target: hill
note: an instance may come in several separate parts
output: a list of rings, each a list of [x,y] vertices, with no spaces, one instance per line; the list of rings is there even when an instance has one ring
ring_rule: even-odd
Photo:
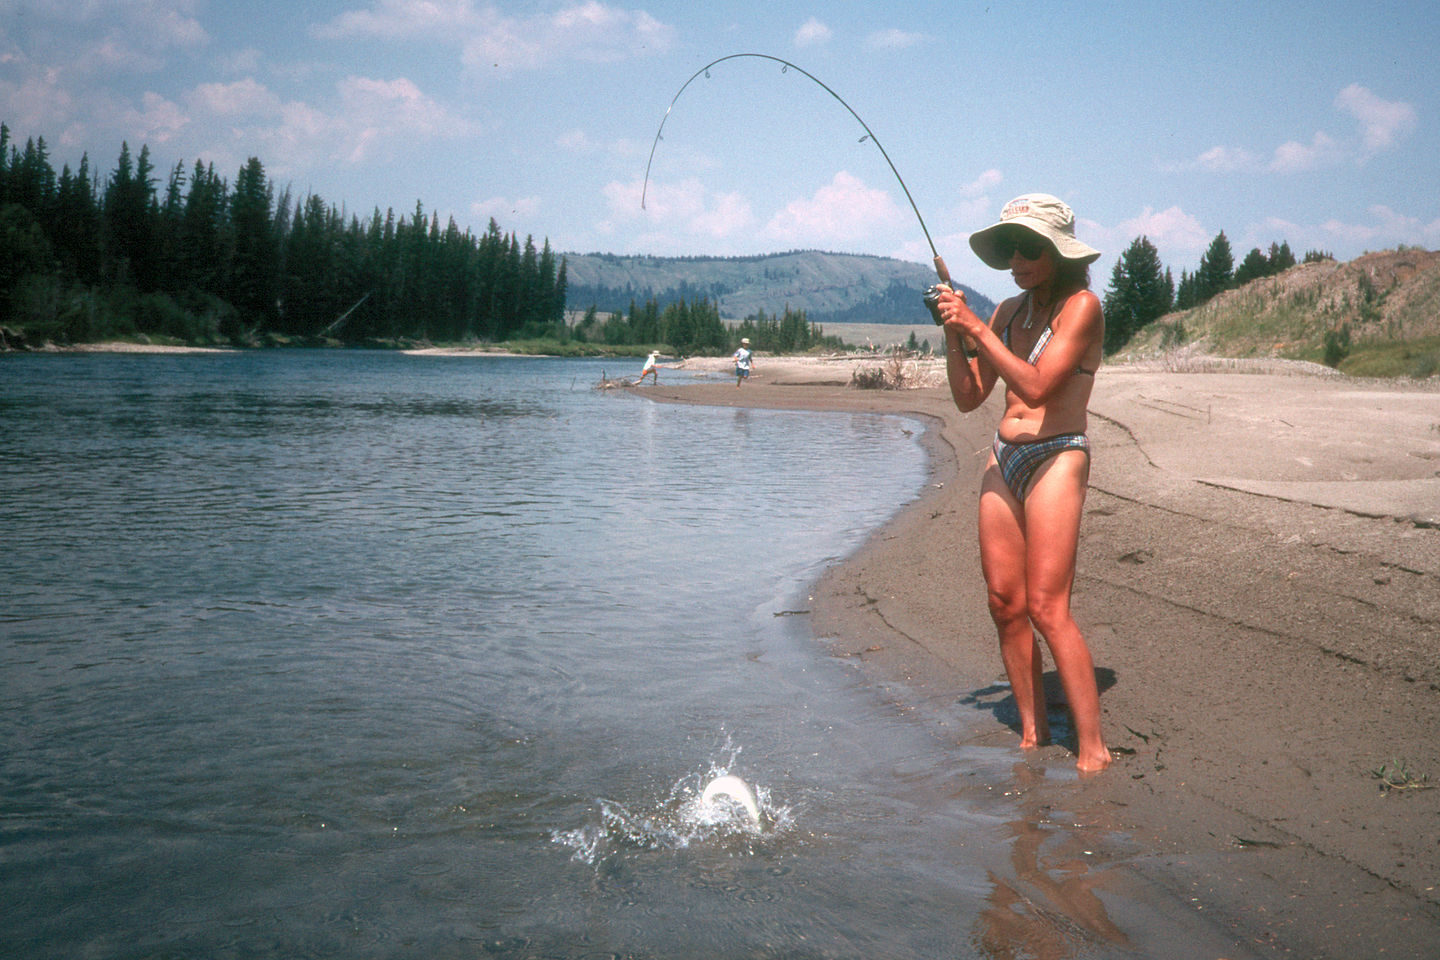
[[[1199,307],[1166,315],[1145,328],[1119,353],[1122,358],[1143,359],[1182,347],[1213,356],[1330,360],[1347,374],[1363,376],[1428,376],[1440,369],[1440,254],[1412,247],[1367,254],[1346,263],[1328,260],[1299,264],[1283,272],[1222,293]]]
[[[778,254],[733,258],[624,256],[609,254],[567,254],[567,309],[583,311],[593,305],[602,313],[627,312],[632,300],[642,303],[653,297],[662,308],[668,303],[703,297],[716,304],[723,320],[737,322],[760,311],[774,316],[787,308],[805,311],[811,323],[930,323],[930,316],[920,299],[925,288],[937,281],[931,267],[891,258],[812,251],[798,251]],[[961,285],[975,310],[985,315],[995,307],[987,297]]]

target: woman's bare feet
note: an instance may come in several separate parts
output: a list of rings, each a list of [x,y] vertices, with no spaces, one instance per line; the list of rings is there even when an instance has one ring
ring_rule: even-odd
[[[1098,753],[1082,752],[1077,759],[1076,768],[1081,773],[1097,773],[1109,766],[1113,758],[1107,749],[1101,747]]]
[[[1027,733],[1022,730],[1022,735],[1020,746],[1021,750],[1033,750],[1051,744],[1048,724],[1039,726],[1035,731]]]

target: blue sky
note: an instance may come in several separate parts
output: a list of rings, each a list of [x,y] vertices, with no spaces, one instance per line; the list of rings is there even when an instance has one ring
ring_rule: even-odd
[[[804,76],[758,59],[729,60],[689,86],[668,118],[641,209],[640,198],[652,138],[678,88],[706,63],[732,53],[762,53],[795,62],[842,95],[884,144],[955,277],[994,297],[1009,292],[1008,278],[979,264],[964,241],[1017,193],[1054,192],[1076,208],[1081,237],[1106,252],[1093,274],[1103,290],[1116,255],[1144,233],[1179,279],[1223,228],[1237,253],[1285,239],[1297,253],[1322,248],[1344,259],[1400,244],[1440,247],[1440,20],[1429,3],[1087,3],[847,2],[348,0],[0,0],[0,115],[18,139],[45,136],[56,169],[88,152],[94,168],[113,170],[121,142],[148,144],[159,172],[203,158],[230,180],[251,155],[299,200],[310,192],[363,217],[377,207],[408,216],[417,203],[480,232],[493,216],[504,230],[548,239],[557,251],[739,256],[809,247],[930,261],[924,234],[889,166],[843,107]]]

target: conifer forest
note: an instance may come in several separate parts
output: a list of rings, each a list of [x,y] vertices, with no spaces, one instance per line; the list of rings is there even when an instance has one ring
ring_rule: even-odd
[[[0,123],[0,322],[26,331],[27,337],[74,343],[143,333],[197,343],[268,344],[333,340],[348,343],[397,338],[492,341],[552,335],[563,324],[567,265],[544,243],[503,232],[494,219],[479,237],[417,206],[409,216],[376,209],[366,217],[349,214],[314,194],[296,198],[268,178],[260,159],[250,158],[231,180],[201,161],[158,172],[146,145],[136,155],[123,143],[113,169],[98,171],[87,156],[55,173],[44,138],[13,145],[9,128]]]

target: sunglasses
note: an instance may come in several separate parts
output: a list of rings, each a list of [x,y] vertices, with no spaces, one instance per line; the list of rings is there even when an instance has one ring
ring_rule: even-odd
[[[995,250],[1000,259],[1009,260],[1016,252],[1026,261],[1037,261],[1049,248],[1048,242],[1033,233],[1025,232],[998,237],[995,242]]]

